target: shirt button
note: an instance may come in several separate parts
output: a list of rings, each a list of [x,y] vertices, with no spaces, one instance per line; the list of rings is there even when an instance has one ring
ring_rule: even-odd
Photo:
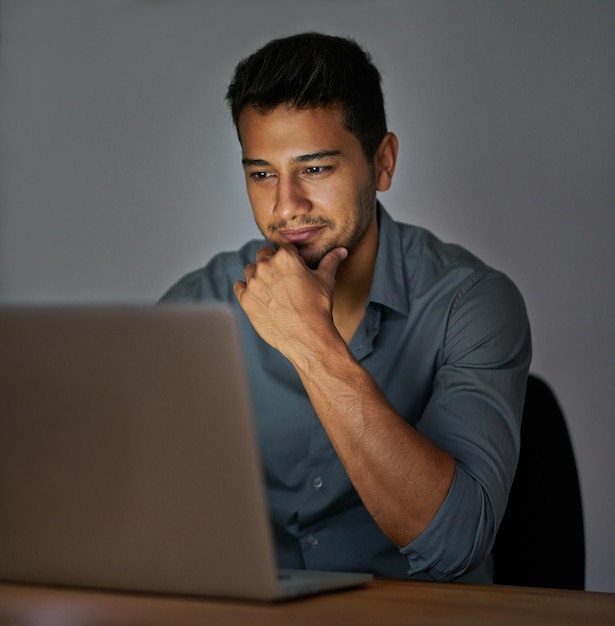
[[[316,477],[313,482],[313,486],[315,490],[320,490],[323,486],[324,483],[323,482],[322,477],[318,476],[320,477]]]
[[[307,538],[307,540],[308,544],[312,547],[316,547],[317,546],[319,542],[317,538],[313,535],[309,535]]]

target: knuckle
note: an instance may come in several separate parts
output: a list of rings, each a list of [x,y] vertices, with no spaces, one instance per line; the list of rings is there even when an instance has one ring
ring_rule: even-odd
[[[266,246],[264,246],[258,250],[256,254],[256,258],[257,262],[264,260],[273,256],[273,251],[270,247]]]

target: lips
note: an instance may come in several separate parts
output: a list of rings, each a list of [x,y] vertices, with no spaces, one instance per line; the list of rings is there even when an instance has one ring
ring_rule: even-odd
[[[317,237],[320,232],[324,227],[320,225],[318,226],[303,227],[294,229],[282,229],[278,230],[279,234],[286,243],[298,244],[301,243],[308,243]]]

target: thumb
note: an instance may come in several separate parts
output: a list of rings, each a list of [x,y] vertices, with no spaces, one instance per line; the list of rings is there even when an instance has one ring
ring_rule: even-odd
[[[339,247],[331,250],[324,255],[319,264],[317,270],[319,273],[323,273],[332,280],[336,275],[338,268],[341,263],[348,255],[347,248]]]

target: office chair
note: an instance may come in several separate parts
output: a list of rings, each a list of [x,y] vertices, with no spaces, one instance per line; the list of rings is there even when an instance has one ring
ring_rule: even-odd
[[[585,589],[585,542],[581,495],[575,460],[564,416],[552,391],[546,383],[533,375],[529,375],[521,431],[520,456],[505,515],[497,534],[493,550],[495,582],[499,584],[570,589]]]

